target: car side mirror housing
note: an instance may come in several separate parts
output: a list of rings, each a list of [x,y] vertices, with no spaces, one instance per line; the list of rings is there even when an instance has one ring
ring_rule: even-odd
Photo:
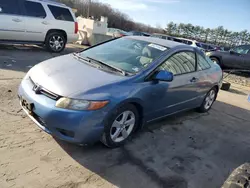
[[[238,54],[236,52],[231,49],[229,51],[230,54]]]
[[[169,82],[173,81],[174,76],[172,72],[170,72],[163,70],[161,70],[155,74],[154,79],[155,80],[164,81]]]

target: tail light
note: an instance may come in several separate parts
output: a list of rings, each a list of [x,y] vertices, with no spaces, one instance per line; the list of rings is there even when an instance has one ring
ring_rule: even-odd
[[[75,35],[78,31],[78,22],[75,22]]]

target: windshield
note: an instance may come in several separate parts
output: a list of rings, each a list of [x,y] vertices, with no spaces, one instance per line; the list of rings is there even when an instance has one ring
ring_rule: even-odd
[[[83,57],[88,57],[96,60],[111,66],[121,69],[130,73],[136,73],[149,65],[165,51],[169,48],[159,45],[144,41],[127,38],[120,38],[97,46],[86,50],[78,54]]]

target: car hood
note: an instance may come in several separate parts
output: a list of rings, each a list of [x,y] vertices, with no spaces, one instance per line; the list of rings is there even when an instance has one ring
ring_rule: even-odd
[[[70,54],[47,60],[39,64],[34,67],[29,71],[28,75],[32,80],[33,82],[58,95],[68,97],[74,97],[74,94],[83,93],[90,90],[113,83],[126,79],[126,77],[110,73],[104,71],[86,64],[84,62],[80,61]]]

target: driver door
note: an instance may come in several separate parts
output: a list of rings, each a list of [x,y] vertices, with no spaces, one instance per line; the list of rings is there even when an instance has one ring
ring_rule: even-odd
[[[171,114],[191,108],[197,106],[198,102],[199,91],[197,88],[198,81],[196,69],[196,63],[195,52],[189,50],[185,51],[178,52],[169,57],[168,59],[157,68],[157,70],[165,70],[174,73],[174,80],[171,82],[159,81],[155,81],[147,82],[150,92],[145,91],[144,93],[150,93],[146,100],[147,102],[145,111],[150,112],[146,115],[147,121],[151,121]]]
[[[0,40],[17,41],[21,41],[25,39],[25,21],[23,15],[23,11],[21,8],[20,3],[23,1],[15,0],[0,0]]]
[[[244,69],[245,60],[244,56],[245,52],[246,51],[245,46],[239,46],[232,49],[227,55],[226,53],[224,57],[223,55],[223,60],[225,63],[225,65],[231,68],[240,69]]]

